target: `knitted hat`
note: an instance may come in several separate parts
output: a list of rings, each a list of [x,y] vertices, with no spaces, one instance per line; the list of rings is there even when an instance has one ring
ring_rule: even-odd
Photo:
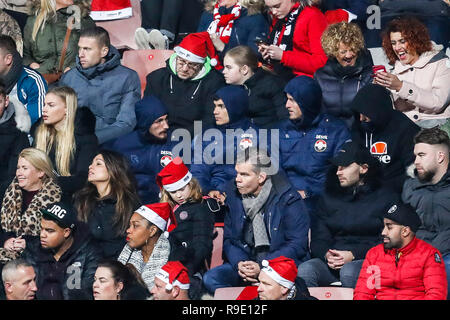
[[[409,204],[405,204],[401,202],[398,202],[390,207],[384,214],[383,217],[389,219],[401,225],[410,227],[413,232],[416,233],[422,223],[420,218],[415,211]]]
[[[180,57],[186,60],[196,63],[204,63],[208,55],[211,59],[210,64],[217,68],[219,65],[219,59],[217,55],[213,44],[210,37],[209,33],[205,31],[206,32],[192,33],[188,35],[183,39],[179,45],[174,48],[175,53]]]
[[[158,174],[156,178],[156,182],[160,188],[164,188],[166,191],[171,192],[178,190],[182,188],[190,182],[192,178],[192,174],[185,165],[180,157],[176,157],[163,168]]]
[[[189,277],[188,274],[187,269],[181,262],[177,261],[169,261],[159,270],[155,277],[166,283],[166,290],[170,291],[174,286],[178,286],[181,289],[188,290],[190,285]]]
[[[263,260],[262,263],[263,267],[261,271],[263,271],[271,278],[279,284],[289,289],[290,289],[294,286],[297,275],[298,270],[296,265],[293,259],[287,258],[283,256],[270,260]]]
[[[135,212],[137,213],[147,220],[155,225],[164,232],[165,237],[168,238],[169,234],[172,230],[176,228],[177,224],[176,219],[173,212],[171,206],[166,202],[161,203],[156,203],[152,204],[144,205],[138,208]]]
[[[114,20],[128,18],[132,16],[132,6],[130,0],[92,0],[91,5],[91,9],[90,16],[93,20],[97,21],[108,20]]]

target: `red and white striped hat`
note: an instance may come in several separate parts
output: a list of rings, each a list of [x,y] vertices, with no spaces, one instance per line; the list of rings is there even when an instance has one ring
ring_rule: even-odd
[[[176,157],[163,168],[158,174],[156,178],[156,182],[160,188],[164,188],[166,191],[171,192],[181,189],[191,181],[192,175],[180,157]]]
[[[289,289],[290,289],[294,286],[297,275],[298,270],[296,265],[293,259],[287,258],[283,256],[270,260],[263,260],[262,263],[263,267],[261,271],[263,271],[271,278],[279,284]]]
[[[180,289],[189,290],[190,282],[187,269],[181,262],[177,261],[169,261],[159,270],[155,277],[166,283],[166,290],[170,291],[174,286],[178,286]]]
[[[144,205],[138,208],[135,212],[158,227],[159,229],[163,231],[165,236],[168,238],[168,233],[175,229],[177,225],[176,219],[172,210],[168,202],[164,202],[162,203],[157,203]]]

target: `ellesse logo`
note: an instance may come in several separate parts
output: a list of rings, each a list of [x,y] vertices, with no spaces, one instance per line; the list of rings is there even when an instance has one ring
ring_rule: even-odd
[[[385,142],[379,141],[381,142],[375,142],[371,147],[370,151],[372,155],[377,157],[381,163],[387,164],[391,162],[391,158],[390,155],[387,154],[387,143]]]

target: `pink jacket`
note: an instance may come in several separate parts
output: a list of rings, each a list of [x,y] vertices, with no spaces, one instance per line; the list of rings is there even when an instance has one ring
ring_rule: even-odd
[[[439,119],[450,118],[450,108],[448,108],[450,101],[450,61],[443,51],[434,50],[423,53],[413,65],[403,65],[397,60],[391,74],[395,74],[403,83],[402,88],[398,91],[392,91],[395,100],[402,98],[413,104],[416,108],[405,113],[412,121],[416,122],[420,120]]]

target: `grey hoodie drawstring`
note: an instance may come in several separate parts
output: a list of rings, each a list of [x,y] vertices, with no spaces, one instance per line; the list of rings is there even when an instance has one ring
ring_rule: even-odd
[[[202,81],[203,80],[200,80],[197,86],[190,99],[193,100],[195,96],[201,85]],[[172,75],[170,75],[170,93],[172,94],[174,93],[173,88],[173,82]]]

